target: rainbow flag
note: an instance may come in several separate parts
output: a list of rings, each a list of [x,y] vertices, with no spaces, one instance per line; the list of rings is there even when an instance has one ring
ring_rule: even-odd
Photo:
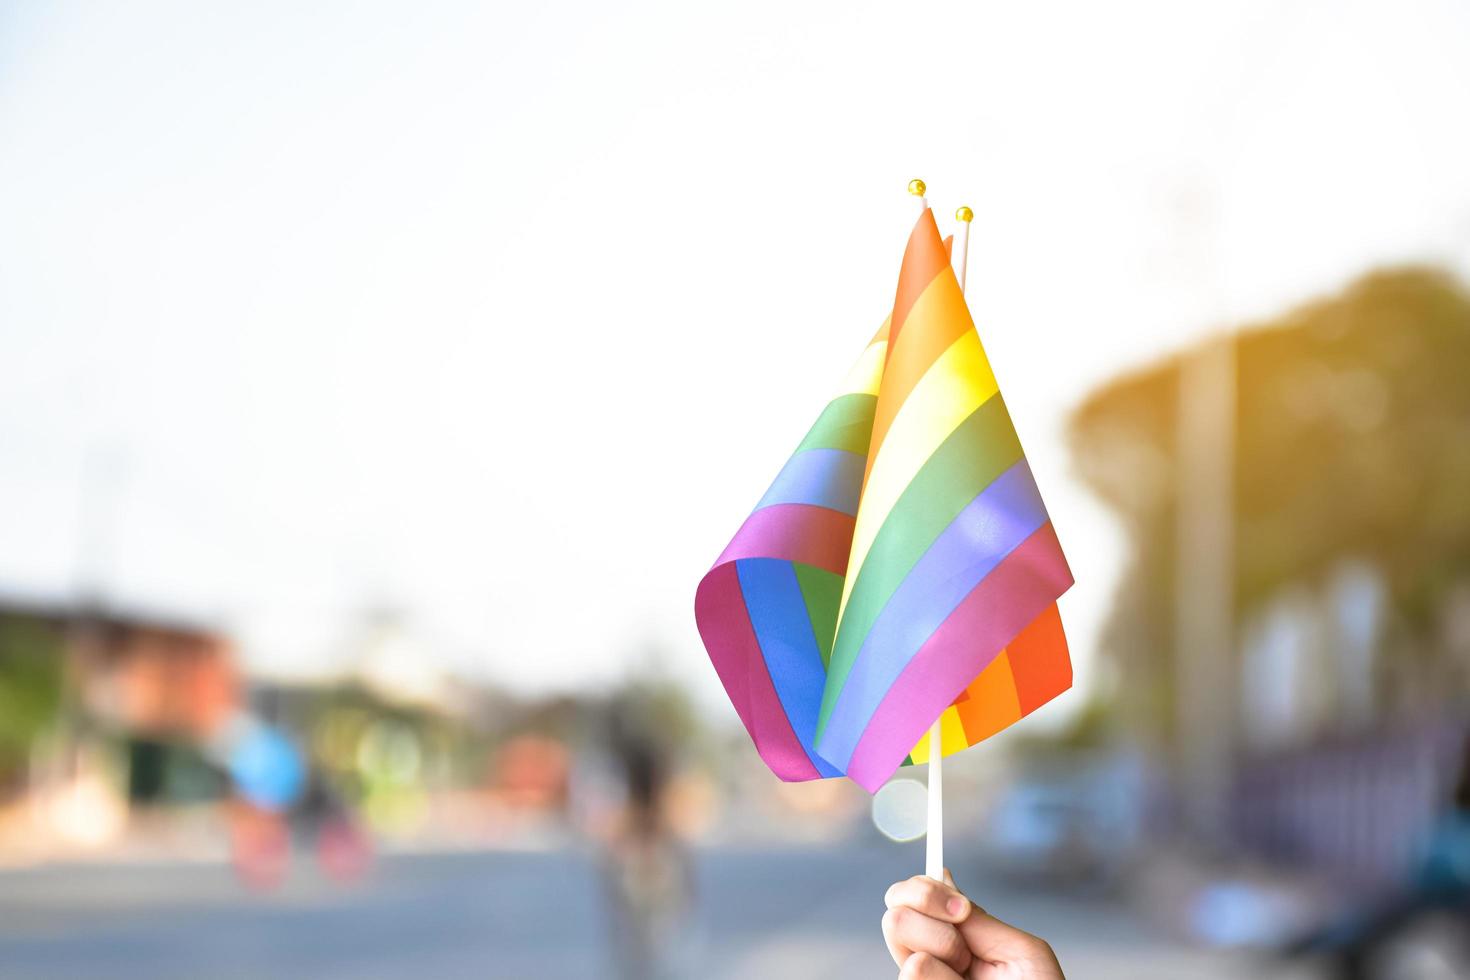
[[[943,755],[960,750],[996,733],[1071,686],[1071,667],[1056,601],[1073,580],[976,331],[931,211],[926,209],[913,229],[904,256],[893,311],[759,503],[697,588],[696,621],[713,665],[764,762],[784,781],[846,775],[873,792],[902,764],[929,759],[928,729],[941,718]]]

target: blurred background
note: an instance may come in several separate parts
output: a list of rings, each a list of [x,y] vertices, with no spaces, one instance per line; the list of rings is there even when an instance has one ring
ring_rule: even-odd
[[[693,590],[886,313],[914,207],[904,185],[922,175],[940,219],[971,205],[970,302],[1078,581],[1061,603],[1076,662],[1074,691],[949,765],[948,857],[962,886],[991,911],[1052,941],[1071,977],[1470,977],[1470,152],[1470,9],[1451,1],[1084,4],[268,3],[234,5],[0,3],[0,971],[7,977],[892,977],[878,928],[886,885],[922,869],[922,844],[885,837],[866,794],[842,781],[783,786],[758,763],[693,630]]]

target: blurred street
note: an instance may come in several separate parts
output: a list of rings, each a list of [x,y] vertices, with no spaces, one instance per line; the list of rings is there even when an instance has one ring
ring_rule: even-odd
[[[282,892],[262,899],[243,891],[226,866],[207,864],[70,865],[0,874],[0,962],[12,980],[83,978],[303,977],[322,978],[579,978],[611,975],[596,863],[589,856],[559,852],[436,854],[386,857],[364,888],[342,889],[301,870]],[[701,852],[702,967],[696,975],[725,978],[879,978],[895,976],[877,930],[885,885],[922,865],[922,846],[869,843],[838,848],[718,849]],[[1103,901],[1011,894],[971,881],[967,886],[1002,915],[1054,942],[1071,978],[1144,978],[1281,977],[1256,961],[1189,949],[1145,928],[1126,908]]]

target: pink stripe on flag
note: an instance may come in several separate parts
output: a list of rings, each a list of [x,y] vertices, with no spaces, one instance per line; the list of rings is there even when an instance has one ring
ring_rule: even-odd
[[[845,573],[855,522],[852,516],[828,508],[804,504],[777,504],[758,509],[747,519],[718,560],[716,566],[744,558],[776,558],[799,562],[841,575]]]
[[[696,617],[698,628],[721,682],[763,760],[779,778],[790,782],[820,777],[797,738],[774,687],[748,614],[734,562],[716,566],[701,582],[696,595]]]
[[[1072,584],[1072,578],[1052,525],[1048,522],[1017,547],[973,590],[926,641],[897,678],[872,715],[847,767],[847,775],[872,793],[882,786],[938,717],[1003,648]]]

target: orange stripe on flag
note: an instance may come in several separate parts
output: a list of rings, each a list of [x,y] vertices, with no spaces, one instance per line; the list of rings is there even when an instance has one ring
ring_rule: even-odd
[[[904,321],[918,298],[939,273],[949,268],[950,261],[939,236],[932,211],[927,208],[917,222],[912,232],[905,254],[893,308],[890,340],[894,340],[901,334]]]
[[[966,689],[967,698],[955,705],[968,743],[972,745],[998,732],[1022,717],[1007,650],[1002,651]]]

